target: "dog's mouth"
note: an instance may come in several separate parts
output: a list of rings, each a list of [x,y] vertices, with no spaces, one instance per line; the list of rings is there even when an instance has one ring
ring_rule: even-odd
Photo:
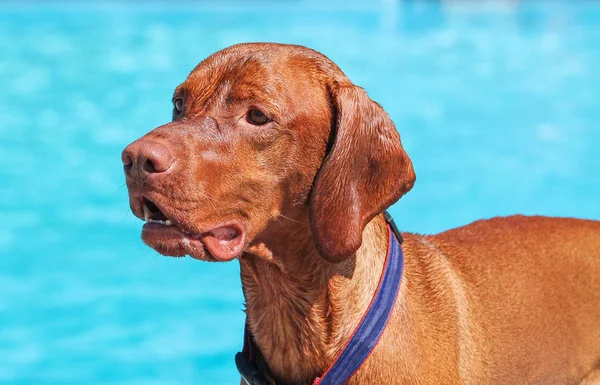
[[[172,221],[168,219],[164,213],[157,207],[155,203],[148,199],[144,197],[142,199],[144,218],[145,221],[149,223],[154,223],[166,226],[173,226]]]
[[[245,242],[245,233],[239,224],[234,223],[218,226],[207,231],[194,232],[185,230],[177,221],[163,212],[156,203],[143,196],[132,208],[146,222],[142,229],[142,240],[148,245],[163,255],[181,257],[187,255],[200,260],[230,261],[242,253]]]

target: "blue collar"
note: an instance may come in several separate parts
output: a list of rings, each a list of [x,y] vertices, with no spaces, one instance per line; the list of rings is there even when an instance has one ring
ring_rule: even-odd
[[[403,239],[392,218],[388,213],[384,212],[385,219],[388,224],[388,248],[383,271],[378,287],[364,316],[354,331],[352,336],[328,370],[320,377],[314,380],[313,385],[333,385],[344,384],[360,367],[373,351],[385,329],[394,307],[398,293],[403,273],[404,261],[403,251],[401,246]],[[266,385],[270,383],[259,373],[255,363],[255,355],[258,350],[246,325],[243,352],[236,355],[235,359],[238,370],[243,379],[250,385]]]

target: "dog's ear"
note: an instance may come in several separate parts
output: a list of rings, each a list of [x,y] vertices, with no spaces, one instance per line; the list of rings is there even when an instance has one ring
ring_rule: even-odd
[[[379,104],[371,100],[362,88],[350,84],[334,86],[331,90],[332,99],[335,117],[329,144],[330,150],[317,174],[313,187],[310,200],[310,213],[311,225],[317,249],[324,258],[331,262],[339,262],[355,253],[362,243],[362,234],[366,224],[412,188],[416,178],[411,161],[401,145],[400,137],[391,119]]]

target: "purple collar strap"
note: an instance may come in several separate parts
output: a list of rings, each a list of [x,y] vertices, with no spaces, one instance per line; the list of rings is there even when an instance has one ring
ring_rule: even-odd
[[[381,337],[391,316],[399,290],[403,273],[404,261],[403,251],[401,246],[403,239],[392,218],[388,213],[384,212],[385,219],[388,224],[388,248],[383,271],[378,287],[364,316],[354,331],[352,336],[328,370],[320,377],[314,380],[313,385],[342,385],[358,370],[374,349]],[[255,364],[255,352],[258,350],[246,325],[243,352],[236,355],[235,359],[238,370],[243,379],[250,385],[266,385],[270,383],[260,373]]]

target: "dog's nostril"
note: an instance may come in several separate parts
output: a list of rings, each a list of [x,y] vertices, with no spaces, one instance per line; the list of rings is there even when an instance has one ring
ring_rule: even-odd
[[[140,147],[140,156],[142,157],[140,164],[142,171],[149,174],[156,173],[161,173],[167,171],[173,163],[173,159],[168,149],[160,143],[147,141]]]
[[[148,173],[155,173],[159,172],[152,161],[153,160],[147,159],[142,166],[144,171]]]
[[[125,167],[129,166],[129,167],[133,164],[133,160],[130,154],[126,152],[123,152],[122,155],[122,162]]]
[[[122,154],[122,161],[124,169],[126,175],[130,175],[133,165],[133,158],[129,151],[125,150]]]

